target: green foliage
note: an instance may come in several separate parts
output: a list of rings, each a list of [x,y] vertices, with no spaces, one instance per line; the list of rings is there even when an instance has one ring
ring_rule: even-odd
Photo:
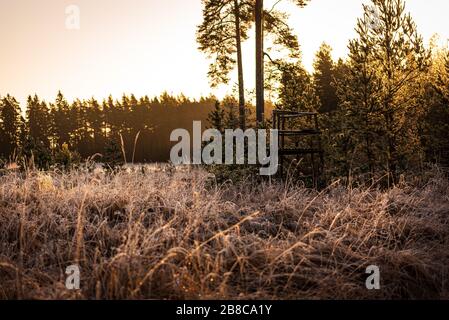
[[[0,155],[3,155],[4,157],[8,157],[14,153],[17,153],[20,147],[20,136],[22,129],[23,118],[21,116],[19,104],[15,98],[9,95],[0,100]]]
[[[236,100],[232,97],[229,97],[229,96],[224,98],[222,103],[225,114],[224,122],[225,128],[226,129],[235,129],[239,128],[239,120],[237,115],[238,110],[237,109],[238,104]]]
[[[73,167],[75,165],[79,164],[81,160],[79,154],[76,152],[70,150],[68,144],[64,143],[61,147],[56,149],[54,155],[54,157],[55,163],[65,169],[69,169]]]
[[[105,147],[103,157],[102,159],[105,166],[113,169],[123,164],[123,157],[120,145],[116,140],[112,139],[107,142],[107,143]]]
[[[274,8],[265,11],[264,29],[270,46],[266,46],[266,89],[270,89],[278,108],[297,111],[321,111],[320,124],[323,134],[327,173],[330,178],[337,177],[366,176],[370,182],[387,175],[395,183],[404,171],[420,169],[426,161],[449,165],[449,53],[447,49],[434,51],[432,57],[426,48],[410,15],[405,12],[404,0],[372,0],[372,6],[364,6],[364,13],[356,25],[357,37],[349,42],[349,55],[346,60],[332,61],[331,46],[323,44],[316,55],[313,75],[309,74],[302,66],[298,40],[287,23],[288,15]],[[124,152],[130,157],[136,151],[136,162],[155,161],[167,161],[171,145],[167,140],[172,130],[178,128],[191,129],[193,120],[200,120],[221,131],[227,128],[235,129],[254,120],[249,117],[252,106],[245,104],[243,77],[241,43],[249,39],[249,33],[254,23],[254,0],[204,0],[203,23],[197,29],[197,39],[201,50],[212,59],[209,75],[213,86],[229,82],[231,73],[236,66],[239,75],[238,98],[228,97],[219,102],[213,97],[191,100],[182,95],[177,97],[165,93],[154,99],[124,95],[117,101],[111,97],[102,101],[77,99],[70,104],[60,91],[54,102],[47,104],[36,96],[28,98],[25,122],[16,99],[8,95],[0,100],[0,156],[8,160],[21,149],[21,155],[33,160],[39,168],[47,168],[56,161],[64,167],[71,167],[80,157],[86,159],[99,152],[108,166],[114,167],[123,163],[122,147],[117,136],[122,135]],[[252,172],[255,167],[235,166],[214,166],[210,168],[220,180],[236,180]],[[308,2],[297,0],[296,5],[303,6]],[[138,132],[141,137],[133,147]],[[242,123],[242,107],[245,111]]]
[[[173,130],[179,128],[191,129],[193,120],[199,120],[205,123],[216,101],[215,97],[200,98],[199,100],[191,100],[182,95],[178,97],[164,93],[159,97],[152,99],[145,97],[138,99],[134,96],[123,95],[121,100],[117,101],[110,97],[100,103],[96,99],[82,100],[77,99],[70,103],[65,99],[62,93],[58,93],[56,101],[48,104],[40,100],[37,96],[29,97],[26,107],[26,122],[21,116],[18,102],[12,97],[8,95],[0,100],[0,155],[7,159],[14,154],[19,156],[21,152],[29,159],[33,150],[38,166],[47,167],[49,150],[59,150],[65,142],[71,150],[76,151],[83,159],[87,159],[96,154],[102,154],[111,144],[111,140],[118,141],[118,134],[122,134],[126,153],[130,158],[134,151],[134,143],[136,135],[140,131],[140,137],[136,145],[135,154],[135,162],[143,162],[154,161],[161,162],[168,161],[171,147],[168,138]],[[236,106],[235,99],[232,105]]]
[[[30,161],[32,160],[34,164],[37,168],[45,170],[49,169],[52,164],[54,160],[52,156],[52,152],[48,146],[41,140],[37,140],[33,137],[27,136],[22,144],[22,156],[24,156],[26,161]]]
[[[418,122],[425,110],[418,100],[423,89],[419,79],[427,70],[429,63],[429,54],[423,46],[423,42],[410,15],[406,14],[403,0],[373,0],[372,3],[379,16],[374,18],[372,7],[364,6],[364,17],[358,20],[356,29],[358,37],[349,43],[350,52],[347,71],[337,83],[340,106],[334,122],[340,122],[340,139],[345,145],[341,149],[350,171],[369,172],[373,178],[374,172],[384,172],[396,182],[401,172],[417,165],[420,159],[420,144],[418,130]],[[375,26],[371,22],[377,18]]]
[[[70,109],[71,109],[69,104],[61,92],[59,91],[56,98],[55,104],[50,104],[51,120],[52,120],[51,125],[52,139],[57,145],[61,147],[65,143],[70,143],[71,133],[73,132],[73,128],[74,124],[71,120],[71,114]]]
[[[294,59],[294,62],[290,62],[279,59],[275,60],[271,60],[273,67],[270,71],[270,82],[276,84],[270,88],[277,94],[277,107],[286,110],[306,112],[319,110],[319,99],[316,93],[312,77],[303,67],[299,59]]]
[[[198,27],[197,34],[197,40],[200,46],[199,49],[207,54],[209,58],[213,58],[214,62],[210,65],[209,74],[212,86],[216,86],[221,83],[229,83],[229,74],[234,68],[237,61],[235,56],[237,52],[237,36],[242,42],[248,39],[248,31],[251,25],[252,7],[241,1],[227,0],[208,0],[203,2],[204,6],[203,11],[203,23]],[[236,22],[240,22],[237,30]]]
[[[47,105],[44,101],[40,101],[37,95],[33,97],[29,96],[27,101],[26,118],[26,130],[29,136],[33,141],[33,143],[37,144],[42,145],[48,148],[50,147],[50,142],[49,138],[51,135],[50,117],[49,110]]]
[[[217,0],[204,0],[203,17],[203,23],[198,27],[197,34],[197,40],[200,46],[199,49],[207,54],[209,58],[214,59],[214,62],[210,65],[209,76],[213,86],[223,83],[228,83],[230,79],[229,74],[234,69],[237,62],[236,52],[237,54],[238,37],[242,43],[249,38],[248,31],[254,23],[254,15],[255,1]],[[273,43],[289,50],[294,53],[298,53],[299,45],[297,38],[287,23],[288,14],[275,10],[265,10],[265,29],[267,36],[273,38]],[[235,23],[238,19],[240,27],[238,30]],[[306,1],[299,1],[299,4],[305,5]]]
[[[240,127],[245,129],[246,123],[246,113],[242,43],[249,38],[248,32],[255,22],[255,10],[256,0],[243,1],[239,0],[203,0],[203,21],[197,30],[197,40],[200,50],[213,60],[210,66],[208,74],[212,86],[229,83],[231,71],[237,66],[238,79]],[[275,9],[276,4],[269,10],[264,10],[264,20],[263,20],[265,35],[272,44],[273,48],[267,48],[267,52],[271,50],[275,52],[285,51],[286,55],[293,58],[299,58],[299,45],[297,37],[288,23],[288,14]],[[296,0],[295,3],[300,6],[304,6],[309,1],[303,0]]]
[[[420,123],[420,132],[423,145],[427,160],[449,166],[449,141],[448,137],[449,129],[449,51],[446,47],[445,49],[435,50],[433,54],[433,63],[428,77],[424,80],[425,84],[425,91],[420,102],[428,108],[424,118]]]
[[[336,110],[337,109],[338,101],[336,90],[334,83],[335,73],[335,66],[331,55],[332,51],[331,47],[325,43],[323,43],[320,48],[316,55],[314,63],[314,71],[313,78],[316,92],[319,97],[320,101],[320,112],[324,113]]]
[[[221,132],[223,132],[225,128],[225,111],[221,106],[219,101],[216,101],[214,109],[209,115],[208,120],[211,127],[220,131]]]
[[[279,98],[279,102],[285,110],[299,111],[303,112],[316,111],[319,105],[318,99],[311,77],[300,64],[283,63],[280,81]]]
[[[255,178],[256,179],[262,179],[259,174],[259,167],[255,165],[211,165],[204,168],[215,177],[215,181],[219,184],[229,182],[236,183],[243,182],[251,178],[253,182]]]

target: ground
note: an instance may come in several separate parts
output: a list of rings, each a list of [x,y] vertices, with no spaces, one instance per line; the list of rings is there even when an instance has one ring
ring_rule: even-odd
[[[0,299],[161,299],[334,299],[413,299],[426,298],[449,299],[449,181],[441,172],[432,172],[426,184],[416,185],[407,182],[385,191],[375,187],[350,188],[337,181],[320,192],[285,182],[255,182],[249,179],[242,182],[218,184],[212,176],[202,169],[170,170],[165,166],[151,170],[122,170],[115,173],[83,169],[66,172],[55,171],[3,172],[0,178]],[[71,265],[79,265],[81,274],[80,290],[67,290],[65,269]],[[366,268],[373,265],[380,267],[380,290],[367,290],[366,285]]]

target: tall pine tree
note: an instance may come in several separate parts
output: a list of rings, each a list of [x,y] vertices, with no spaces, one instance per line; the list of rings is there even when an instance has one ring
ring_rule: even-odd
[[[332,48],[324,42],[320,48],[316,55],[314,63],[314,72],[313,77],[314,79],[315,89],[319,97],[321,106],[320,107],[320,111],[324,113],[336,110],[338,102],[336,92],[336,88],[334,84],[334,77],[335,69],[334,62],[332,58]]]
[[[393,181],[397,181],[400,170],[408,169],[417,159],[419,153],[418,120],[424,109],[419,103],[419,96],[422,90],[418,78],[428,68],[429,54],[424,47],[422,38],[418,34],[416,26],[410,15],[405,13],[404,0],[372,0],[372,6],[364,5],[364,17],[358,20],[356,30],[358,37],[350,42],[350,63],[351,71],[349,77],[339,89],[347,126],[347,134],[353,138],[355,146],[362,150],[353,150],[353,154],[366,154],[360,160],[365,160],[371,172],[375,170],[375,166],[379,164]]]

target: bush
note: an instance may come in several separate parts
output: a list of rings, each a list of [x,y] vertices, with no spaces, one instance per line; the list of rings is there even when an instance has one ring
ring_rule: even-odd
[[[255,165],[213,165],[209,166],[205,166],[206,170],[210,173],[214,175],[217,183],[223,183],[229,181],[234,183],[238,183],[246,180],[249,178],[253,179],[259,177],[259,167]]]
[[[80,163],[81,159],[80,155],[76,152],[71,151],[67,143],[64,143],[61,147],[56,150],[54,156],[54,161],[57,166],[60,166],[65,169],[69,169],[73,167],[75,165]]]
[[[118,142],[114,140],[108,140],[108,141],[105,147],[104,152],[103,161],[106,168],[109,168],[114,169],[119,166],[123,164],[123,157],[122,153],[121,148]]]
[[[28,136],[25,140],[22,147],[22,155],[25,159],[25,161],[32,160],[35,166],[39,169],[47,170],[53,163],[53,159],[51,149],[45,145],[42,141],[37,141],[32,137]]]

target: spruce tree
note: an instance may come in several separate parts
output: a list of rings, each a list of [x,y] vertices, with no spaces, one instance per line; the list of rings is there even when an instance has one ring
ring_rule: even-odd
[[[52,138],[54,147],[58,146],[61,147],[66,142],[70,147],[71,139],[71,132],[74,127],[75,123],[70,119],[70,108],[69,104],[61,92],[60,90],[57,95],[56,100],[54,104],[50,104],[50,109],[52,129]]]
[[[319,106],[319,100],[314,87],[312,78],[308,72],[303,67],[300,62],[293,63],[277,61],[279,71],[277,78],[279,83],[278,92],[278,102],[282,109],[303,112],[316,112]]]
[[[426,89],[420,103],[426,106],[426,114],[420,122],[420,134],[427,161],[445,166],[449,166],[449,141],[448,137],[449,127],[449,50],[445,49],[434,50],[432,58],[432,66],[428,75],[423,77]]]
[[[103,141],[103,115],[100,104],[98,102],[95,98],[91,98],[87,103],[88,103],[87,113],[87,117],[90,129],[91,135],[93,138],[93,153],[97,150],[101,150]]]
[[[219,101],[216,101],[214,109],[209,115],[208,118],[209,123],[212,128],[218,130],[222,133],[225,128],[224,129],[225,112],[223,108],[221,106]]]
[[[8,95],[1,100],[0,105],[0,133],[1,145],[0,150],[1,154],[5,157],[10,157],[18,153],[20,145],[20,132],[22,124],[22,120],[20,106],[16,99],[8,94]]]
[[[49,149],[50,143],[49,139],[50,133],[50,123],[49,110],[47,105],[44,101],[40,101],[37,95],[34,95],[34,97],[29,96],[27,101],[26,118],[27,118],[26,125],[29,136],[38,144],[41,144]]]
[[[324,42],[320,48],[316,55],[314,63],[314,72],[313,76],[315,88],[320,100],[320,111],[324,113],[336,110],[338,102],[337,100],[336,89],[334,83],[334,78],[335,68],[331,53],[332,53],[332,48]]]
[[[359,150],[354,150],[354,154],[360,154],[360,149],[365,156],[360,159],[361,164],[366,163],[372,173],[377,165],[381,165],[392,181],[397,181],[399,172],[411,166],[419,153],[419,142],[417,121],[423,112],[423,108],[419,103],[419,96],[422,90],[418,78],[428,67],[429,53],[424,47],[422,37],[418,35],[417,28],[410,15],[405,13],[404,0],[372,0],[372,6],[364,5],[364,16],[358,20],[356,30],[358,37],[349,43],[350,54],[349,61],[351,70],[349,78],[339,84],[339,94],[345,114],[348,134],[354,140],[354,144]]]
[[[228,96],[223,99],[222,104],[225,111],[225,129],[235,129],[239,128],[239,121],[237,113],[238,103],[234,97]]]

